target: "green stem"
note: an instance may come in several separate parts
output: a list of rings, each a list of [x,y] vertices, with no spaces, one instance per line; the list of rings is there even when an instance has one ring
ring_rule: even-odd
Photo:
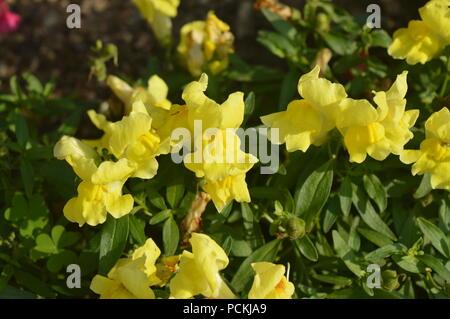
[[[448,82],[449,78],[448,72],[450,68],[450,57],[447,57],[446,67],[445,72],[446,75],[442,86],[439,95],[439,97],[443,97],[447,89]]]

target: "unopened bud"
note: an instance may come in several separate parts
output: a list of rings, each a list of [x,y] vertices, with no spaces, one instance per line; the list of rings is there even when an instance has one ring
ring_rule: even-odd
[[[398,281],[398,276],[396,271],[392,270],[385,270],[384,272],[383,270],[381,274],[382,278],[382,287],[388,291],[392,291],[398,289],[400,285]]]
[[[291,240],[294,240],[303,237],[305,234],[305,229],[306,229],[305,225],[305,221],[303,219],[293,216],[295,217],[290,217],[287,221],[286,226],[286,230],[287,234]]]

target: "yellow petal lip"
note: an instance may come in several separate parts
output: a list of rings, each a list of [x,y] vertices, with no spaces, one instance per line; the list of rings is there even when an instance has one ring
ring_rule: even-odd
[[[171,297],[176,298],[191,298],[200,294],[207,298],[236,298],[220,276],[219,271],[223,269],[227,266],[229,261],[227,255],[219,245],[206,234],[192,233],[190,240],[192,247],[192,253],[184,250],[180,258],[179,270],[170,282],[170,287]]]
[[[253,283],[248,295],[248,299],[290,299],[295,291],[294,285],[284,276],[285,270],[284,265],[275,264],[268,262],[258,262],[250,264],[255,271],[255,275]]]
[[[439,34],[435,33],[424,21],[418,20],[413,20],[408,23],[408,28],[401,28],[394,32],[392,44],[388,47],[388,54],[397,59],[406,59],[406,63],[413,65],[419,63],[424,64],[438,55],[443,47]]]

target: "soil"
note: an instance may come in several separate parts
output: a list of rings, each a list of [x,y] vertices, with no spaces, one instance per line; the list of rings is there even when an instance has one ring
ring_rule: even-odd
[[[99,101],[96,80],[88,81],[89,70],[88,59],[90,48],[99,39],[116,44],[119,50],[119,68],[121,73],[137,78],[143,75],[150,57],[160,49],[147,24],[130,0],[17,0],[8,2],[12,11],[21,15],[23,22],[17,31],[0,38],[0,93],[7,89],[7,80],[10,76],[25,71],[33,73],[43,82],[54,78],[58,80],[56,94],[60,96],[73,94],[87,101]],[[208,10],[214,10],[220,18],[230,24],[236,36],[235,50],[244,60],[269,65],[280,62],[272,56],[256,42],[257,30],[270,28],[261,14],[253,9],[253,0],[181,0],[178,15],[173,21],[175,37],[181,25],[191,21],[204,19]],[[348,1],[334,1],[356,15],[367,15],[366,10],[368,3],[379,3],[382,10],[382,27],[391,31],[399,27],[405,26],[410,19],[418,18],[417,10],[426,1],[398,0],[368,0]],[[67,29],[66,24],[66,9],[69,3],[80,4],[82,14],[81,29]],[[304,1],[288,0],[282,2],[298,8],[303,6]]]

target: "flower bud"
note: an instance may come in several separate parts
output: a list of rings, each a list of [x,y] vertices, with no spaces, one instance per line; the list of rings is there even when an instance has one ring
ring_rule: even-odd
[[[303,237],[305,234],[305,222],[303,219],[293,216],[288,219],[286,225],[286,232],[290,239],[293,240]]]
[[[392,291],[398,289],[400,285],[398,281],[398,276],[396,271],[392,270],[385,270],[384,272],[383,270],[381,274],[382,278],[382,287],[388,291]]]

